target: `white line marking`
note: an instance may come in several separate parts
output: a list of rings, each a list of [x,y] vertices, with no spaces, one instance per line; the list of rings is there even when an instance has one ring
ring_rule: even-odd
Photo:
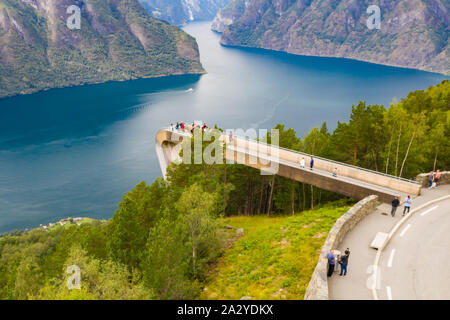
[[[400,234],[400,237],[404,237],[403,236],[408,230],[411,226],[411,224],[408,224],[402,231]]]
[[[395,253],[395,249],[392,249],[388,262],[388,267],[391,268],[392,266],[393,260]]]
[[[388,286],[386,287],[387,295],[389,300],[392,300],[392,291],[390,286]]]
[[[439,205],[435,206],[429,209],[422,213],[421,212],[421,216],[423,216],[434,210],[440,206],[437,206]]]

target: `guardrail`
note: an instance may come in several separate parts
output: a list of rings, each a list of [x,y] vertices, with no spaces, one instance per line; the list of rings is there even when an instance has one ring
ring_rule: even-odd
[[[336,164],[351,168],[356,169],[367,172],[380,175],[381,176],[387,177],[415,184],[421,184],[415,180],[403,178],[373,170],[356,166],[341,162],[325,158],[309,154],[303,152],[282,147],[274,145],[268,144],[264,142],[256,140],[251,140],[246,137],[237,136],[234,138],[239,138],[243,139],[247,141],[256,142],[268,146],[280,149],[281,150],[288,151],[297,154],[309,157],[313,157],[316,159]]]

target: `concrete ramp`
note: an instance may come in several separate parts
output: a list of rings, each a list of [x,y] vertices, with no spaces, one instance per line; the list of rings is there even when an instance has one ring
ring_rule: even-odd
[[[414,196],[420,195],[421,185],[415,182],[369,170],[314,156],[314,169],[310,171],[309,164],[311,156],[307,154],[237,137],[230,143],[227,136],[222,135],[221,140],[226,146],[225,154],[227,161],[231,161],[285,177],[297,181],[313,185],[322,189],[338,193],[358,200],[370,195],[377,195],[382,202],[390,203],[395,196],[403,197],[407,194]],[[162,172],[165,178],[167,166],[173,161],[179,159],[179,153],[181,149],[181,142],[185,139],[190,139],[191,135],[186,132],[171,131],[163,128],[157,135],[156,142],[156,149]],[[300,168],[300,162],[303,157],[306,163],[306,168]],[[336,167],[338,174],[335,178],[332,173]]]

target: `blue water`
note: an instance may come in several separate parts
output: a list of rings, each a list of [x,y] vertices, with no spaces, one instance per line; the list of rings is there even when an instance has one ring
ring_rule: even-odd
[[[198,39],[202,63],[209,74],[201,76],[185,76],[102,84],[55,90],[0,100],[0,232],[34,227],[70,216],[89,216],[95,218],[111,218],[122,196],[142,180],[150,183],[161,174],[154,149],[154,137],[158,129],[178,120],[202,120],[211,125],[217,124],[224,128],[270,128],[279,122],[294,128],[303,136],[313,127],[327,121],[329,128],[334,129],[338,120],[347,121],[352,106],[360,100],[387,105],[395,98],[400,99],[411,91],[437,84],[448,77],[414,70],[389,67],[341,59],[305,57],[254,49],[225,48],[219,45],[219,35],[210,31],[208,21],[188,25],[185,30]]]

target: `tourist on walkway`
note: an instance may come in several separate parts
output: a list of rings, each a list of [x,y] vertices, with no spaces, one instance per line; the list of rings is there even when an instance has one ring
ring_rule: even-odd
[[[233,140],[233,133],[231,129],[229,132],[229,142],[231,143]]]
[[[392,217],[394,217],[397,209],[400,203],[399,198],[400,197],[395,197],[392,201],[392,208],[391,213]]]
[[[185,128],[184,122],[181,122],[180,129],[181,127],[181,131],[182,129],[184,132]]]
[[[305,167],[305,158],[303,157],[300,162],[300,167],[304,169]]]
[[[344,275],[344,277],[347,273],[348,262],[350,253],[349,249],[347,247],[347,250],[345,250],[345,254],[343,256],[342,255],[340,260],[341,268],[340,276]]]
[[[403,215],[404,216],[406,211],[410,212],[410,208],[412,201],[412,199],[410,195],[408,195],[405,199],[405,201]]]
[[[328,264],[328,271],[327,276],[330,277],[331,277],[334,271],[336,259],[335,255],[333,250],[329,250],[331,251],[327,254]]]
[[[333,176],[336,177],[337,177],[337,172],[338,170],[336,166],[333,171]]]
[[[310,169],[313,170],[314,163],[314,159],[315,158],[311,157],[310,165]]]
[[[436,188],[437,186],[437,185],[441,177],[441,173],[439,169],[438,169],[436,173],[434,179],[435,184],[436,182]]]
[[[180,125],[178,121],[175,127],[176,130],[179,130],[180,129]]]
[[[174,125],[172,124],[170,124],[170,130],[173,131],[174,131]]]

